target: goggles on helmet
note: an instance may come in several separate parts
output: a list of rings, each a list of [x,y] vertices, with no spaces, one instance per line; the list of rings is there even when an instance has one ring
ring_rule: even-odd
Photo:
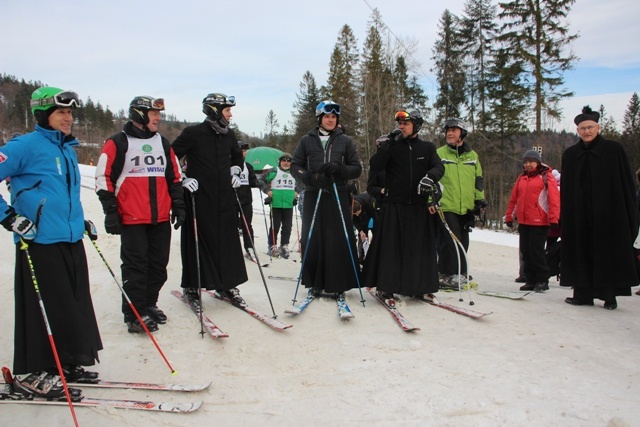
[[[339,104],[328,103],[323,105],[320,108],[321,113],[324,114],[329,114],[334,113],[332,114],[340,115],[341,111],[341,108]]]
[[[203,103],[220,104],[231,107],[236,105],[235,96],[228,96],[221,94],[211,94],[204,99]]]
[[[467,128],[466,127],[465,123],[460,120],[456,119],[446,119],[444,123],[444,127],[445,129],[454,128],[459,128],[463,130]]]
[[[65,91],[57,94],[51,97],[33,100],[30,101],[30,107],[45,106],[74,107],[75,108],[82,107],[82,102],[78,97],[77,93],[70,91]]]
[[[165,110],[165,103],[163,98],[140,97],[138,97],[132,102],[131,107],[135,107],[139,108],[159,110]]]
[[[397,111],[394,118],[395,121],[410,121],[411,119],[411,114],[405,111]]]

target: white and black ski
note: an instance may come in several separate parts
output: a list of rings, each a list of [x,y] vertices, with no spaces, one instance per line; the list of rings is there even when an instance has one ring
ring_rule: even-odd
[[[487,296],[512,299],[515,300],[521,299],[530,294],[535,293],[532,291],[512,291],[490,290],[478,290],[476,294]]]
[[[202,312],[202,317],[204,329],[214,338],[225,338],[229,336],[229,335],[221,330]],[[199,320],[200,318],[200,308],[195,306],[187,301],[183,296],[182,292],[174,290],[170,293],[183,302],[189,307]]]
[[[393,305],[390,304],[379,296],[376,291],[371,288],[366,288],[369,293],[379,302],[386,308],[400,327],[406,332],[418,331],[420,328],[414,326],[399,312],[395,306],[395,302]]]
[[[238,305],[233,302],[229,299],[221,296],[219,293],[212,291],[207,290],[206,293],[213,297],[217,299],[225,302],[248,313],[248,314],[276,330],[282,331],[286,329],[290,328],[294,325],[289,324],[285,324],[271,317],[256,311],[247,305]]]
[[[73,402],[73,407],[109,407],[126,409],[181,413],[192,412],[198,409],[202,404],[202,400],[191,402],[179,403],[143,400],[105,399],[101,398],[79,397],[77,402]],[[4,390],[0,392],[0,404],[21,404],[66,406],[68,403],[64,397],[62,400],[48,400],[45,398],[18,395]]]
[[[82,382],[69,382],[67,383],[69,387],[78,388],[98,388],[121,389],[131,389],[155,391],[166,391],[189,392],[197,392],[205,390],[211,385],[212,382],[200,384],[184,384],[162,383],[127,382],[117,381],[108,381],[97,379],[95,379],[90,382],[80,381]],[[1,384],[6,384],[3,381]]]

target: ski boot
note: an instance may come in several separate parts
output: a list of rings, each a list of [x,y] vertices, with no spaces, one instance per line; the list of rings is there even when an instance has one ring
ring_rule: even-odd
[[[92,371],[87,371],[80,365],[63,365],[63,370],[65,378],[68,382],[83,383],[95,383],[99,382],[98,377],[100,373]]]
[[[393,293],[388,293],[380,291],[377,291],[377,296],[384,301],[385,304],[392,308],[395,308],[395,298]]]
[[[290,254],[290,252],[287,244],[283,244],[285,245],[280,246],[279,250],[279,254],[282,258],[287,259],[289,258]]]
[[[168,318],[164,312],[155,305],[147,307],[147,313],[151,319],[155,321],[158,324],[164,324],[167,322]]]
[[[126,323],[128,330],[128,332],[133,333],[138,333],[145,332],[144,328],[138,319],[127,321]],[[156,322],[147,315],[146,314],[141,316],[141,318],[144,323],[149,331],[152,332],[158,331],[158,326]]]
[[[230,300],[232,304],[241,307],[243,307],[247,305],[243,298],[241,297],[238,288],[232,288],[228,290],[217,291],[218,294],[223,298]]]

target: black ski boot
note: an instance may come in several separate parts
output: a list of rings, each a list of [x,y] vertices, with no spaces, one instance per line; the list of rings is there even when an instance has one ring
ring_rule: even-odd
[[[133,320],[126,322],[128,328],[128,332],[133,333],[144,333],[145,331],[144,327],[141,324],[137,318]],[[141,316],[142,321],[144,322],[148,330],[152,332],[158,331],[158,326],[156,322],[147,315],[146,314]]]
[[[199,310],[200,308],[200,296],[198,290],[198,288],[184,288],[183,291],[183,298],[192,306]]]
[[[65,395],[63,386],[59,376],[51,374],[45,371],[40,372],[14,376],[13,381],[13,392],[18,395],[39,397],[51,399],[63,398]]]
[[[168,319],[165,313],[155,305],[147,307],[147,314],[158,324],[164,324],[166,323]]]
[[[87,371],[80,365],[63,365],[63,370],[65,378],[68,382],[85,383],[89,383],[89,384],[98,382],[99,373],[92,371]]]
[[[228,290],[217,291],[219,295],[223,298],[230,300],[232,304],[238,306],[243,307],[247,305],[243,298],[241,297],[238,288],[232,288]]]

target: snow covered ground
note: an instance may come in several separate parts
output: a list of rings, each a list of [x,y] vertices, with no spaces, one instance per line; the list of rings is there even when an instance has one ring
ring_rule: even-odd
[[[572,292],[552,281],[548,292],[514,300],[472,295],[475,305],[470,307],[468,294],[461,303],[455,293],[439,293],[439,300],[493,314],[477,321],[412,299],[401,298],[398,308],[421,331],[405,334],[381,305],[365,294],[366,306],[361,305],[358,290],[349,291],[347,299],[356,318],[348,321],[339,321],[335,302],[327,298],[315,302],[298,318],[283,313],[294,296],[296,282],[266,279],[278,319],[295,326],[279,333],[231,306],[204,296],[205,312],[231,337],[217,340],[200,336],[198,319],[168,291],[179,288],[181,266],[178,233],[174,231],[168,280],[158,303],[170,318],[154,336],[178,373],[174,377],[147,336],[128,334],[121,318],[119,289],[91,244],[86,242],[95,308],[105,348],[98,369],[104,379],[155,382],[199,383],[213,381],[208,391],[193,393],[98,390],[84,390],[91,397],[152,399],[179,402],[203,399],[203,406],[192,414],[163,414],[129,410],[76,408],[80,426],[293,426],[357,425],[378,426],[640,426],[640,324],[638,316],[640,297],[619,298],[617,311],[603,310],[601,301],[594,307],[573,307],[563,302]],[[476,230],[471,234],[470,269],[481,289],[514,290],[518,266],[517,239],[515,235]],[[0,238],[0,271],[4,276],[0,290],[0,361],[11,367],[13,346],[13,247],[10,233]],[[50,425],[73,425],[68,407],[1,405],[2,424],[17,426]],[[113,270],[119,275],[119,237],[104,234],[101,207],[93,190],[92,169],[83,166],[87,179],[82,194],[86,217],[94,221],[102,234],[97,242]],[[301,257],[296,253],[288,260],[268,258],[261,204],[257,201],[253,223],[261,262],[270,262],[263,275],[298,277]],[[240,287],[243,296],[253,308],[268,314],[272,313],[257,265],[246,262],[250,280]]]

